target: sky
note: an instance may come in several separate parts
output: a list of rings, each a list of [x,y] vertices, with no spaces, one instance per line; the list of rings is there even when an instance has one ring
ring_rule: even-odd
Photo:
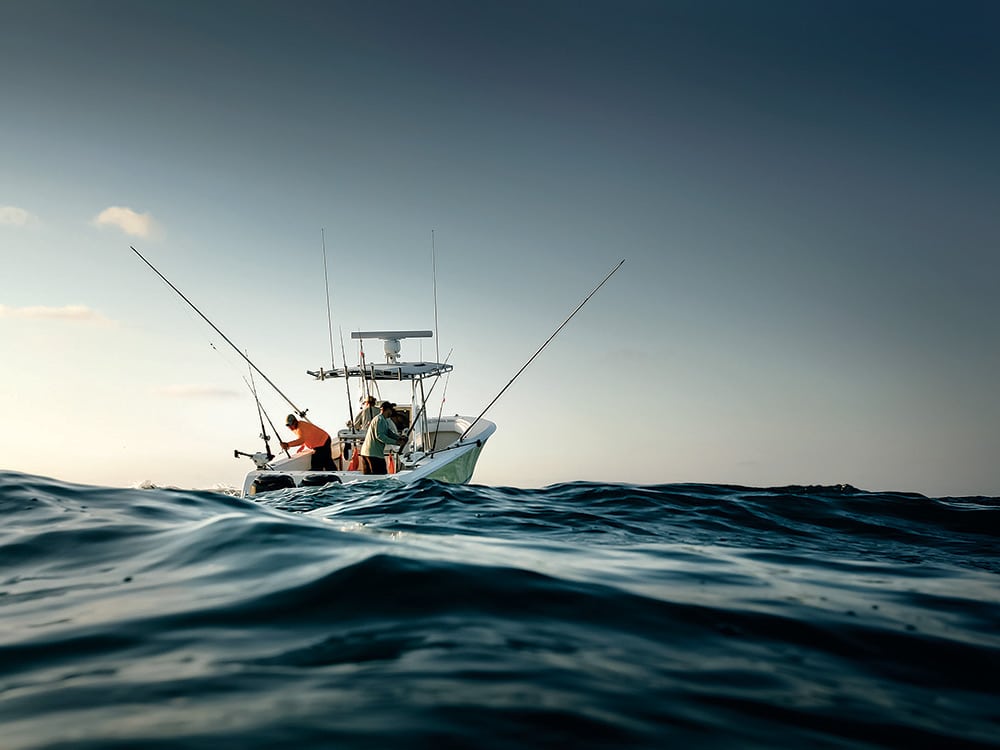
[[[0,468],[114,487],[144,482],[194,488],[238,485],[251,464],[232,452],[261,450],[259,418],[242,358],[128,249],[133,244],[296,404],[331,432],[347,421],[344,382],[314,382],[304,371],[342,361],[339,338],[357,329],[437,329],[437,342],[405,341],[404,358],[446,358],[456,369],[433,398],[448,413],[478,414],[619,259],[627,261],[485,415],[499,426],[479,461],[476,483],[528,487],[578,480],[645,484],[691,482],[764,486],[834,484],[939,496],[1000,495],[1000,50],[1000,6],[992,2],[587,2],[143,2],[4,0],[0,13]],[[257,376],[254,383],[279,433],[289,406]]]

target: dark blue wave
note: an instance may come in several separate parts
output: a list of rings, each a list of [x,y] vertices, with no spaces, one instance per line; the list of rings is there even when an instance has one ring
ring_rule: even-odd
[[[538,747],[731,747],[748,748],[997,747],[1000,650],[1000,501],[996,498],[928,498],[908,493],[869,493],[848,486],[759,488],[706,485],[563,484],[540,489],[439,485],[311,488],[263,495],[257,503],[214,492],[86,487],[6,471],[0,481],[0,746],[5,748]]]

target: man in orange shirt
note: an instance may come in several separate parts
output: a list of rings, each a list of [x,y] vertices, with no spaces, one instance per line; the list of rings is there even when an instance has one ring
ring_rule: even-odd
[[[281,448],[285,450],[291,447],[300,446],[298,452],[308,448],[314,450],[311,459],[311,470],[337,470],[331,454],[331,438],[329,434],[319,427],[307,421],[298,419],[294,414],[289,414],[286,421],[286,426],[297,435],[296,439],[289,442],[280,441]]]

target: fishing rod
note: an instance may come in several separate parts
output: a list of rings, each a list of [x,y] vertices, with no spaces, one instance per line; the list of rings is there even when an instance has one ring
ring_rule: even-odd
[[[264,426],[264,418],[266,417],[273,433],[277,434],[273,424],[260,403],[253,380],[252,370],[250,370],[250,381],[243,377],[244,382],[250,390],[256,402],[260,421],[261,431],[260,437],[265,441],[265,453],[246,453],[237,449],[233,451],[234,458],[246,457],[254,461],[258,471],[271,469],[270,463],[275,457],[270,450],[269,437]],[[286,456],[291,457],[286,449]]]
[[[362,374],[362,381],[365,397],[367,398],[371,396],[371,391],[369,385],[364,348],[364,343],[363,339],[359,339],[359,368]]]
[[[427,404],[427,399],[432,395],[433,391],[440,379],[439,373],[427,394],[426,397],[422,397],[422,401],[421,406],[415,417],[411,415],[410,425],[408,429],[404,431],[405,435],[401,435],[404,439],[399,448],[400,454],[407,444],[414,431],[415,426],[421,415],[425,412]],[[447,364],[448,359],[450,359],[453,350],[450,350],[443,364]]]
[[[265,444],[265,449],[269,461],[273,456],[269,443],[270,437],[267,433],[264,423],[263,409],[257,394],[253,380],[251,370],[251,381],[247,383],[254,397],[257,407],[261,431],[260,437],[262,438]]]
[[[261,428],[262,432],[261,436],[264,440],[269,460],[272,456],[269,445],[269,437],[266,433],[262,419],[266,418],[273,435],[279,434],[273,422],[263,407],[258,396],[256,389],[252,371],[251,369],[249,386],[257,404],[260,420],[261,418]],[[285,448],[286,457],[290,457],[289,451]]]
[[[381,393],[375,375],[375,367],[374,363],[368,365],[365,356],[363,348],[363,340],[360,354],[361,364],[361,368],[365,375],[365,388],[367,397],[372,395],[371,388],[374,388],[375,393],[377,400],[382,401]]]
[[[238,353],[248,364],[254,370],[263,377],[268,384],[283,398],[300,417],[305,417],[307,410],[300,410],[251,360],[213,323],[171,282],[149,261],[133,246],[129,246],[131,250],[148,266],[176,293]]]
[[[344,364],[344,370],[346,393],[347,397],[350,421],[350,425],[353,430],[354,421],[352,400],[349,382],[349,374],[346,356],[342,327],[339,328],[342,360]]]
[[[359,340],[359,364],[358,369],[364,398],[366,402],[368,397],[372,397],[372,393],[364,349],[364,344],[363,340]],[[345,356],[345,380],[348,375],[348,369]],[[341,331],[342,348],[343,350],[343,339]]]
[[[431,455],[435,452],[438,436],[440,430],[441,418],[443,413],[443,409],[446,398],[446,394],[450,378],[450,373],[446,376],[445,385],[442,394],[442,399],[440,405],[432,446]]]
[[[627,260],[623,258],[604,278],[583,300],[575,309],[527,361],[484,409],[461,435],[456,443],[460,443],[483,416],[530,364],[580,310]]]
[[[248,372],[250,376],[250,382],[245,376],[241,376],[251,393],[257,406],[261,429],[260,437],[264,440],[266,449],[265,453],[248,454],[235,450],[234,457],[244,456],[251,457],[260,468],[275,457],[272,453],[268,442],[270,437],[267,433],[263,423],[265,417],[271,427],[272,433],[276,435],[277,431],[269,416],[261,404],[256,388],[253,376],[253,370],[248,367]],[[234,364],[222,354],[210,339],[209,346],[233,368]],[[286,456],[291,457],[286,449]]]

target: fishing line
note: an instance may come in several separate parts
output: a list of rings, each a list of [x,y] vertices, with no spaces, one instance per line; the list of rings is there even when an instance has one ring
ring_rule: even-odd
[[[476,418],[462,434],[457,442],[461,442],[472,428],[476,424],[537,356],[544,349],[587,302],[611,277],[626,262],[623,258],[607,275],[583,300],[575,309],[527,361]]]
[[[148,266],[176,293],[238,353],[256,372],[262,376],[265,380],[292,408],[300,417],[306,417],[306,411],[299,409],[241,350],[213,323],[172,283],[149,261],[133,246],[129,246],[131,250]]]

